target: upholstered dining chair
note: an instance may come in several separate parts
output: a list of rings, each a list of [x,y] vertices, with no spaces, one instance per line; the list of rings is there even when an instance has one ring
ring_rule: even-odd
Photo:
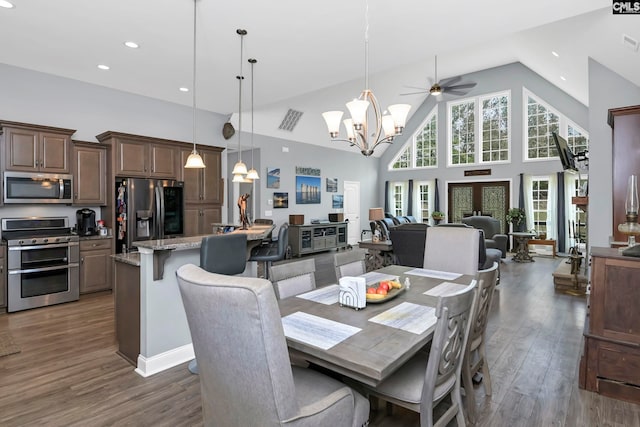
[[[430,350],[421,350],[376,387],[364,386],[369,394],[393,404],[398,405],[419,413],[421,426],[445,426],[455,417],[459,426],[465,426],[460,387],[460,375],[463,356],[469,332],[470,320],[475,300],[476,280],[459,293],[439,297],[435,313],[437,320]],[[450,404],[438,420],[434,423],[434,408],[441,403]],[[450,402],[442,401],[450,395]]]
[[[316,288],[315,273],[315,262],[314,257],[302,260],[273,265],[269,267],[270,272],[269,276],[272,282],[274,290],[278,299],[282,299],[312,290]]]
[[[233,426],[294,426],[298,427],[329,426],[359,427],[367,424],[370,404],[363,396],[341,382],[315,371],[291,365],[277,301],[270,282],[266,279],[223,275],[207,272],[191,263],[179,268],[176,273],[196,356],[200,362],[200,382],[204,425]]]
[[[436,227],[430,227],[427,232],[425,241],[424,268],[462,274],[476,275],[478,270],[479,256],[479,241],[480,235],[477,229],[465,226],[461,227],[448,227],[438,226]]]
[[[263,244],[252,249],[249,261],[263,262],[263,270],[266,278],[269,279],[269,267],[272,262],[283,260],[286,255],[288,244],[288,230],[289,224],[285,223],[280,226],[277,241],[272,242],[267,244]]]
[[[334,256],[334,265],[336,276],[336,280],[338,280],[342,277],[347,276],[358,276],[366,273],[365,258],[365,252],[361,251],[350,250],[345,252],[337,252]]]
[[[470,421],[474,423],[476,419],[476,406],[475,395],[472,378],[481,368],[482,372],[482,383],[487,396],[492,395],[491,381],[485,346],[486,339],[485,334],[489,312],[498,278],[499,261],[494,263],[491,268],[479,271],[476,279],[478,283],[476,301],[474,311],[471,317],[471,326],[462,365],[462,384],[465,391],[467,414]]]

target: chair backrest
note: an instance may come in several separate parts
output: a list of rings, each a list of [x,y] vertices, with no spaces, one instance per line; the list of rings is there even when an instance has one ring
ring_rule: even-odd
[[[256,218],[255,220],[254,218],[254,224],[258,224],[269,225],[273,224],[273,220],[271,219]]]
[[[444,226],[436,226],[428,229],[425,241],[425,247],[423,267],[427,269],[446,271],[461,274],[476,275],[478,270],[479,255],[480,233],[476,229],[464,226],[460,227]]]
[[[395,256],[395,264],[413,267],[423,267],[424,259],[425,241],[429,225],[424,223],[410,223],[408,224],[402,224],[395,227],[390,231],[390,239],[392,243],[394,258]]]
[[[200,267],[207,271],[220,274],[233,275],[243,273],[246,267],[247,255],[247,238],[245,234],[241,233],[224,234],[207,236],[202,238],[200,250]]]
[[[304,260],[295,261],[277,265],[271,265],[269,268],[269,273],[277,298],[282,299],[315,289],[316,288],[315,275],[315,261],[313,258],[303,259]]]
[[[408,215],[406,216],[405,217],[405,218],[408,222],[413,223],[417,223],[417,219],[413,216],[412,215]]]
[[[394,218],[396,219],[395,220],[396,224],[403,224],[411,222],[404,216],[398,216]]]
[[[365,258],[365,252],[354,250],[343,252],[337,252],[334,256],[334,265],[336,276],[336,280],[338,280],[342,277],[347,276],[358,276],[366,273]]]
[[[436,308],[436,316],[437,320],[428,360],[422,394],[421,413],[431,413],[434,405],[436,387],[441,387],[440,395],[444,394],[453,387],[460,378],[461,366],[469,334],[471,316],[473,311],[476,292],[476,282],[475,280],[467,287],[458,293],[439,297]]]
[[[485,238],[490,239],[497,234],[501,234],[500,221],[495,218],[488,216],[480,215],[463,218],[461,221],[463,223],[474,227],[480,229],[484,231]]]
[[[481,343],[485,333],[488,318],[488,314],[497,282],[499,264],[495,261],[489,269],[479,271],[476,279],[478,283],[475,308],[472,318],[467,348],[471,351],[475,350]]]
[[[277,248],[278,258],[280,260],[285,258],[286,252],[288,245],[288,240],[289,224],[285,222],[280,227],[278,234],[278,238],[277,242],[278,250]]]
[[[222,275],[207,272],[191,263],[179,268],[176,273],[196,356],[198,362],[204,425],[249,426],[260,420],[260,425],[282,425],[282,421],[298,414],[293,376],[278,305],[270,282],[264,279]]]

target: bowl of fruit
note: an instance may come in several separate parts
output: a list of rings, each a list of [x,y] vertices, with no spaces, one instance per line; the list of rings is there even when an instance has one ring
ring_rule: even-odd
[[[366,300],[369,303],[379,303],[387,301],[394,298],[405,290],[405,287],[397,280],[384,280],[367,287]]]

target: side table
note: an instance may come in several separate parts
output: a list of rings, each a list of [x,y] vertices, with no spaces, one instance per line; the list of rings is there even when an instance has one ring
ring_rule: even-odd
[[[537,233],[525,232],[513,232],[509,234],[514,237],[514,244],[515,254],[512,258],[513,261],[518,262],[534,262],[534,260],[529,253],[528,243]]]
[[[393,265],[394,263],[393,249],[391,241],[387,240],[388,241],[380,241],[376,242],[372,241],[362,241],[358,242],[359,247],[362,248],[367,249],[367,253],[365,257],[365,264],[367,272],[369,271],[376,270],[389,265]]]

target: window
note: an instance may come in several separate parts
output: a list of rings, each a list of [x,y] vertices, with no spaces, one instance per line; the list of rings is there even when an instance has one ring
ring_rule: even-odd
[[[448,103],[449,115],[449,165],[464,165],[484,163],[508,162],[510,150],[510,92],[508,91]]]
[[[425,182],[422,182],[417,184],[417,195],[416,199],[418,208],[415,216],[418,222],[428,221],[430,214],[430,191],[429,184]]]
[[[417,168],[437,167],[437,105],[427,116],[426,120],[416,133],[412,137],[410,141],[406,144],[397,156],[393,159],[389,168],[391,170]]]
[[[400,216],[404,215],[405,184],[403,183],[392,183],[390,187],[391,187],[391,192],[390,199],[392,203],[392,211],[394,216]]]
[[[525,160],[545,160],[558,158],[558,154],[551,133],[555,132],[566,138],[571,149],[574,154],[587,150],[588,146],[588,134],[563,115],[554,109],[535,95],[523,88],[525,104],[525,119],[527,124],[525,132],[526,147],[525,148]]]
[[[532,180],[532,188],[531,195],[533,204],[532,209],[532,214],[533,228],[539,233],[547,234],[548,197],[549,193],[549,182],[548,178],[538,178],[534,177]]]

